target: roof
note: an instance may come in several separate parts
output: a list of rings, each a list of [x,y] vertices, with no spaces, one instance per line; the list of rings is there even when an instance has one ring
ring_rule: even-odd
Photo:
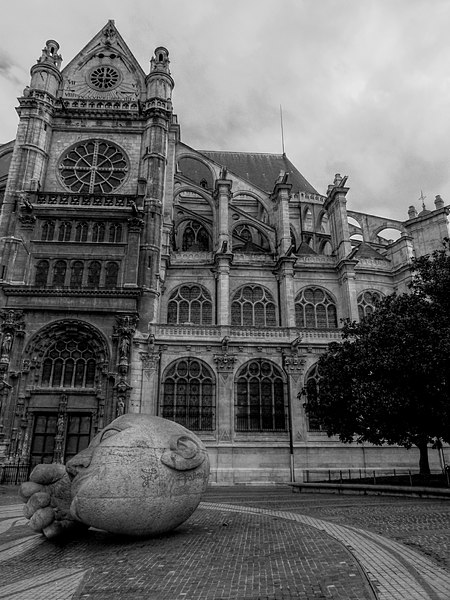
[[[317,190],[309,183],[284,154],[268,154],[237,152],[205,151],[200,150],[201,154],[213,160],[230,171],[253,184],[268,193],[272,192],[276,181],[281,171],[289,173],[288,183],[292,184],[292,192],[297,193],[302,192],[317,195]]]
[[[361,259],[366,258],[384,261],[388,260],[375,249],[365,242],[362,242],[356,246],[349,256],[349,258],[356,259]]]

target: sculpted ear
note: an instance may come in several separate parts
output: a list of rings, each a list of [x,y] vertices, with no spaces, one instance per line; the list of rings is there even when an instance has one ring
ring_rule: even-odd
[[[195,440],[185,435],[179,436],[174,435],[171,439],[169,445],[169,449],[165,450],[161,458],[161,462],[167,466],[173,469],[182,471],[194,469],[201,465],[205,459],[205,452],[200,448]]]

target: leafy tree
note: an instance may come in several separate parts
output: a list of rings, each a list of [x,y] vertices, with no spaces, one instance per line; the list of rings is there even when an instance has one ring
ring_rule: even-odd
[[[428,442],[440,439],[450,443],[450,266],[449,243],[429,257],[423,257],[414,261],[415,278],[411,286],[411,293],[389,296],[380,301],[375,311],[360,322],[344,322],[343,342],[331,344],[327,353],[321,356],[318,368],[320,377],[318,394],[308,398],[307,411],[321,420],[329,435],[338,435],[342,442],[367,442],[375,444],[397,444],[408,448],[415,444],[420,450],[420,473],[429,475]]]

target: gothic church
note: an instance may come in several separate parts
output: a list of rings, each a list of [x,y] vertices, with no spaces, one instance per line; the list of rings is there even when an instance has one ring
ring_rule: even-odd
[[[336,175],[324,196],[316,190],[284,155],[196,150],[183,143],[172,105],[173,80],[169,68],[169,52],[161,46],[156,49],[147,75],[136,60],[111,20],[63,70],[57,41],[49,40],[31,71],[31,80],[19,99],[17,139],[0,146],[0,332],[0,464],[65,461],[85,447],[98,430],[123,412],[150,413],[178,421],[201,436],[210,453],[213,484],[300,481],[305,469],[406,467],[418,463],[415,453],[401,448],[346,445],[326,435],[317,419],[305,415],[305,406],[317,385],[316,361],[329,343],[340,338],[340,320],[368,314],[381,296],[405,289],[410,279],[410,259],[438,248],[448,232],[448,209],[438,195],[433,210],[411,208],[404,223],[346,209],[347,178]],[[379,234],[386,228],[398,230],[398,239],[389,241]]]

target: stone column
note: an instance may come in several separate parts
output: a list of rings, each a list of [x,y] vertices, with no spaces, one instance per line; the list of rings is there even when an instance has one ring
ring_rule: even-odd
[[[228,341],[225,337],[222,344],[222,352],[214,355],[214,362],[216,363],[217,379],[217,427],[218,435],[217,458],[216,469],[217,467],[217,482],[222,483],[233,483],[233,453],[234,427],[234,367],[237,357],[229,352]]]

